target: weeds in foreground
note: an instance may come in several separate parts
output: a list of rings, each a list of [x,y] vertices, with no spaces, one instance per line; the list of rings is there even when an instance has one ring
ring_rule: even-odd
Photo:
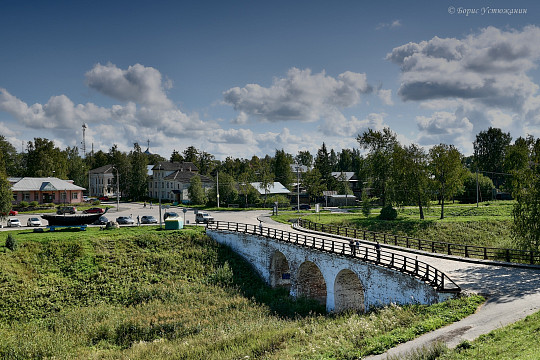
[[[115,359],[121,358],[142,359],[199,358],[215,359],[258,358],[278,359],[305,358],[353,358],[384,351],[388,348],[471,314],[482,301],[480,297],[468,297],[430,306],[391,306],[365,314],[349,313],[329,316],[316,302],[304,299],[294,300],[282,289],[271,289],[256,277],[250,266],[228,249],[207,238],[199,229],[165,232],[155,230],[122,229],[109,232],[96,232],[94,236],[70,234],[24,235],[17,252],[0,252],[0,358]]]

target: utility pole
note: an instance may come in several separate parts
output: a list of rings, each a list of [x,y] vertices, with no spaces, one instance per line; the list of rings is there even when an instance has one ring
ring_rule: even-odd
[[[218,208],[220,207],[220,203],[219,186],[219,171],[217,171],[216,174],[216,185],[217,201],[217,206]]]
[[[298,163],[296,167],[297,177],[297,212],[300,212],[299,193],[300,189],[299,184],[299,165]]]
[[[477,209],[479,206],[479,192],[478,175],[478,167],[476,170],[476,197]]]
[[[162,217],[161,194],[162,190],[161,186],[158,188],[159,206],[159,219],[160,229],[162,229]],[[162,185],[162,176],[161,178],[160,175],[162,173],[160,172],[161,168],[161,162],[158,167],[159,172],[158,173],[158,177],[160,177],[160,179],[160,180],[159,184]]]

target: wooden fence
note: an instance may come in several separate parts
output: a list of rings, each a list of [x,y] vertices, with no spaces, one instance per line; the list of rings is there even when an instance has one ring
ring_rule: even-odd
[[[539,252],[500,248],[484,247],[480,246],[459,244],[420,239],[409,237],[369,231],[361,229],[344,227],[334,225],[317,223],[300,218],[297,223],[302,227],[308,229],[330,234],[333,234],[386,244],[424,251],[433,253],[451,255],[467,258],[474,258],[479,259],[511,262],[525,264],[540,264],[540,254]]]

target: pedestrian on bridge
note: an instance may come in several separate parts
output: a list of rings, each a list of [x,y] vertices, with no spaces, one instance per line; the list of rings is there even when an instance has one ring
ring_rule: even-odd
[[[349,242],[350,247],[351,251],[351,255],[354,256],[356,255],[356,248],[355,243],[353,239],[352,238]]]
[[[377,254],[377,262],[380,262],[380,260],[381,246],[379,242],[378,240],[375,245],[375,247]]]

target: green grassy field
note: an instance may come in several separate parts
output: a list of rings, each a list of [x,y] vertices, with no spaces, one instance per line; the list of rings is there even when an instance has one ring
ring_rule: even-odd
[[[423,221],[419,219],[419,213],[417,208],[398,209],[398,219],[391,221],[377,219],[378,210],[374,210],[369,217],[365,217],[361,212],[333,214],[315,214],[303,215],[304,218],[318,223],[331,224],[374,231],[406,236],[428,240],[490,247],[515,248],[511,238],[512,210],[514,204],[510,201],[500,201],[492,203],[488,202],[480,204],[478,208],[474,205],[445,204],[445,218],[440,220],[440,207],[432,206],[425,211],[426,217]],[[285,222],[297,217],[296,212],[284,212],[280,215],[272,217],[278,221]]]
[[[400,343],[471,314],[484,299],[476,296],[462,298],[431,306],[391,306],[365,314],[351,313],[336,315],[328,314],[316,303],[307,299],[291,299],[283,289],[270,289],[255,275],[250,266],[229,250],[206,237],[198,226],[178,231],[160,231],[153,227],[127,227],[110,231],[91,229],[81,232],[67,231],[36,233],[26,230],[12,231],[19,246],[14,252],[4,247],[6,232],[0,234],[0,358],[9,359],[237,359],[242,358],[275,359],[350,359],[381,352]]]

